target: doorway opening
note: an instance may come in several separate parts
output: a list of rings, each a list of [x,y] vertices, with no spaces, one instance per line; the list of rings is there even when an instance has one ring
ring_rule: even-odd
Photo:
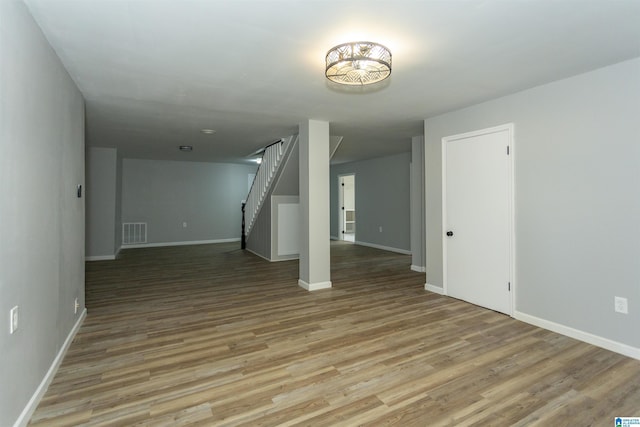
[[[356,230],[355,190],[355,174],[339,175],[339,223],[340,227],[339,232],[339,239],[344,241],[355,242]]]

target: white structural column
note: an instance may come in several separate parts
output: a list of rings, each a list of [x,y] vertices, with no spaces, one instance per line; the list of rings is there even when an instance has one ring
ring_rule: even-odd
[[[311,291],[331,287],[330,274],[330,221],[329,156],[330,148],[329,123],[315,120],[309,120],[299,124],[299,163],[300,229],[299,286]]]

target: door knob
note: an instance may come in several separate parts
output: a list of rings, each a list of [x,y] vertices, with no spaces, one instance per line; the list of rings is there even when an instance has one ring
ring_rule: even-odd
[[[450,237],[453,236],[454,232],[453,234],[453,231],[448,231],[447,230],[446,235]]]

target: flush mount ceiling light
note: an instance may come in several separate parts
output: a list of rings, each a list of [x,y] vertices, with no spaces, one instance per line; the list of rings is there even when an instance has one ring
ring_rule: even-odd
[[[391,73],[392,56],[390,51],[385,47],[377,43],[360,41],[341,44],[332,48],[327,52],[325,74],[326,78],[336,83],[347,85],[365,85],[377,83],[389,77]]]
[[[209,135],[214,134],[216,131],[212,129],[203,129],[202,128],[201,133]]]
[[[193,146],[187,145],[181,145],[180,147],[179,145],[179,150],[185,152],[189,152],[193,151]]]

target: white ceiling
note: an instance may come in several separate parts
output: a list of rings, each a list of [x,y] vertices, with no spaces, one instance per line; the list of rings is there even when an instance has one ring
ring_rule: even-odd
[[[86,99],[87,143],[92,146],[117,147],[125,157],[239,162],[261,147],[281,137],[297,133],[297,123],[309,118],[331,122],[331,134],[345,137],[333,160],[340,163],[410,150],[410,137],[423,134],[422,119],[624,60],[640,56],[640,0],[540,0],[534,1],[474,0],[468,1],[348,0],[24,0]],[[343,90],[324,79],[324,55],[333,45],[356,40],[371,40],[388,46],[394,56],[392,77],[375,88]],[[178,145],[194,145],[192,153],[178,152]],[[210,137],[199,132],[204,127],[218,131]]]

